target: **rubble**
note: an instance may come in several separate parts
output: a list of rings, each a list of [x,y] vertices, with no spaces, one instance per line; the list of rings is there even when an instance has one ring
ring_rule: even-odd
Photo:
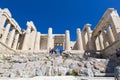
[[[35,54],[33,53],[25,54],[27,53],[22,53],[22,57],[21,58],[20,54],[15,55],[15,54],[8,56],[10,55],[5,55],[1,53],[5,58],[0,58],[1,63],[0,64],[0,76],[3,77],[27,77],[44,76],[71,76],[85,76],[94,77],[96,75],[104,73],[104,74],[108,72],[108,73],[112,73],[112,71],[110,72],[111,69],[114,69],[113,62],[114,64],[113,60],[112,63],[108,63],[111,62],[107,59],[100,59],[92,57],[89,57],[89,59],[85,60],[84,57],[82,58],[78,56],[77,55],[79,54],[74,55],[76,54],[71,55],[71,57],[65,58],[66,55],[62,55],[62,56],[54,54],[45,55],[49,53],[44,53],[44,55],[40,53]],[[76,59],[76,57],[77,56],[79,59]],[[68,55],[69,57],[69,54]]]

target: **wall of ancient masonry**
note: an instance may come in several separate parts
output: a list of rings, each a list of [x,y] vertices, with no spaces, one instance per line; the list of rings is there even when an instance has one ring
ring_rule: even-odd
[[[8,9],[4,8],[6,9],[1,10],[3,9],[0,9],[0,41],[5,45],[10,48],[16,49],[18,42],[19,36],[22,32],[21,33],[21,29],[17,22],[12,18],[11,14]]]
[[[119,44],[120,40],[120,33],[119,35],[120,31],[120,20],[119,16],[117,12],[118,11],[112,8],[109,8],[105,13],[97,25],[92,34],[92,39],[94,43],[95,41],[94,45],[96,45],[96,48],[94,49],[98,50],[102,50],[102,54],[108,54],[106,55],[110,54],[109,55],[115,52],[116,50],[116,49],[120,48]]]
[[[117,48],[120,48],[119,43],[120,45],[120,20],[119,16],[117,12],[118,11],[113,8],[109,8],[104,14],[96,26],[94,30],[91,30],[91,24],[85,24],[81,32],[80,28],[78,28],[76,30],[76,41],[71,41],[70,38],[70,31],[68,30],[65,31],[65,34],[53,34],[52,28],[49,28],[48,30],[48,34],[42,34],[39,32],[37,30],[33,22],[31,21],[27,22],[26,27],[27,25],[27,29],[23,31],[21,29],[17,22],[12,18],[10,11],[6,8],[4,9],[0,9],[0,43],[5,44],[0,46],[0,47],[4,46],[4,45],[11,49],[16,51],[20,50],[23,51],[27,50],[38,51],[44,50],[48,51],[56,46],[63,46],[63,49],[66,51],[86,51],[100,51],[104,54],[110,54],[114,53]]]

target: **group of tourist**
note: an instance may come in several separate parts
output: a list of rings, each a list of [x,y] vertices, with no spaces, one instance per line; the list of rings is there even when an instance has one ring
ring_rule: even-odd
[[[49,50],[50,55],[51,54],[55,54],[59,53],[61,56],[63,51],[62,48],[58,48],[56,47]]]

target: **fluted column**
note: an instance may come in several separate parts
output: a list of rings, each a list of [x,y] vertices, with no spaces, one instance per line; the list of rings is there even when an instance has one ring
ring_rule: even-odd
[[[77,32],[77,40],[78,50],[83,50],[82,38],[80,29],[78,28],[76,32]]]
[[[52,33],[52,28],[49,28],[48,31],[48,35],[47,46],[47,50],[50,50],[48,49],[53,48],[53,44]]]
[[[93,46],[91,38],[92,33],[91,28],[90,29],[91,24],[86,24],[87,27],[86,28],[88,39],[88,48],[89,50],[93,50],[95,46]]]
[[[29,26],[26,31],[26,33],[23,41],[22,50],[28,50],[28,46],[30,37],[31,28]]]
[[[15,29],[13,28],[9,35],[9,38],[7,44],[10,48],[12,45],[15,33]]]
[[[69,30],[66,30],[65,35],[65,50],[70,50],[70,35]]]
[[[36,31],[32,31],[30,35],[30,44],[28,44],[28,46],[30,50],[34,50],[35,42],[35,40],[37,32]]]
[[[82,31],[81,35],[82,33],[82,37],[83,47],[84,50],[87,50],[86,46],[88,39],[86,32],[86,30],[84,31]]]
[[[35,50],[39,50],[40,48],[40,39],[41,35],[40,32],[37,32],[36,36],[35,45]]]
[[[5,24],[7,18],[5,17],[7,16],[1,15],[0,18],[0,29],[3,29],[4,28],[4,24]]]
[[[110,43],[113,43],[115,40],[113,33],[110,26],[108,26],[107,30],[108,28],[108,34],[110,41]]]
[[[96,42],[95,40],[96,44],[96,50],[100,50],[100,46],[99,37],[96,37]]]
[[[12,47],[15,51],[16,49],[19,38],[19,35],[18,32],[15,36],[14,43],[13,42],[13,47]]]
[[[89,25],[86,29],[88,38],[88,41],[90,41],[91,37],[91,30]]]
[[[9,23],[8,23],[2,36],[1,40],[4,44],[6,41],[6,39],[8,35],[11,24]]]
[[[107,48],[105,47],[109,46],[109,44],[106,39],[107,35],[106,37],[106,31],[102,31],[103,41],[104,48]]]
[[[98,35],[100,46],[101,51],[103,48],[104,50],[103,38],[102,33],[100,33],[99,37]]]

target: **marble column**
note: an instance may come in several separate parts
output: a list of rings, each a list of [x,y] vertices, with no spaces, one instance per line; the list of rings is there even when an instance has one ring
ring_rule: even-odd
[[[40,50],[40,41],[41,33],[39,32],[38,31],[36,35],[35,46],[35,50]]]
[[[15,33],[15,29],[13,28],[9,35],[9,36],[8,40],[7,45],[11,48],[14,38]]]
[[[100,46],[99,37],[97,37],[95,43],[96,41],[96,50],[100,50]]]
[[[11,24],[9,23],[8,23],[2,36],[1,40],[4,44],[5,43],[8,35]]]
[[[88,41],[90,41],[91,37],[91,29],[89,25],[86,29],[88,38]]]
[[[35,40],[37,32],[36,31],[32,31],[30,37],[30,44],[29,42],[28,46],[30,50],[34,50],[35,42]]]
[[[65,50],[70,50],[70,35],[69,30],[66,30],[65,35]]]
[[[107,48],[105,47],[109,46],[109,44],[106,39],[107,39],[106,36],[107,38],[106,33],[106,31],[102,31],[103,41],[104,48]]]
[[[12,47],[15,51],[18,43],[19,38],[19,34],[18,33],[15,35],[14,44],[13,42],[13,47]]]
[[[82,34],[83,47],[84,50],[87,50],[86,44],[87,46],[88,39],[87,35],[86,30],[84,32],[83,30],[81,34]]]
[[[113,33],[110,26],[108,26],[107,31],[108,31],[108,35],[110,40],[110,43],[113,43],[115,40]]]
[[[2,15],[0,17],[0,29],[3,29],[4,27],[4,25],[7,19],[6,16]]]
[[[83,50],[82,38],[80,28],[79,28],[76,30],[77,34],[77,40],[78,50]]]
[[[94,47],[92,43],[91,38],[92,33],[91,28],[90,29],[91,24],[86,24],[87,27],[86,28],[88,40],[88,48],[89,50],[93,50],[93,46]]]
[[[30,37],[31,28],[29,27],[27,27],[27,28],[23,42],[22,49],[23,50],[28,50],[28,46]]]
[[[48,35],[47,46],[47,50],[51,49],[52,47],[53,49],[53,39],[52,32],[52,28],[49,28],[48,31]]]
[[[98,37],[100,45],[100,48],[101,50],[104,49],[103,38],[102,33],[100,33],[100,35]]]

